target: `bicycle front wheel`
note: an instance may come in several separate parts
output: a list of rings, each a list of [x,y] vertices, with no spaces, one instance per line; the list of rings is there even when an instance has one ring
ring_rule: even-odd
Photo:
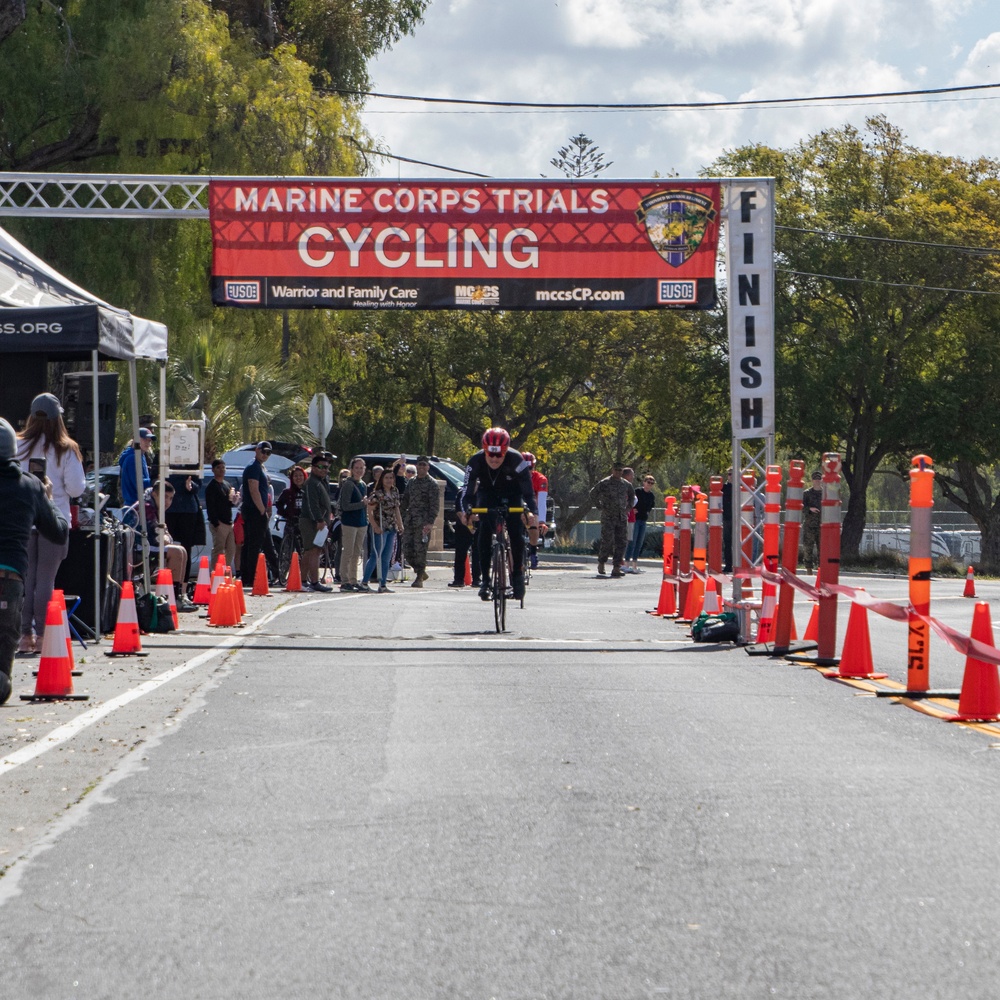
[[[287,525],[282,540],[279,553],[279,570],[281,579],[287,581],[292,559],[292,554],[295,549],[294,531]]]
[[[494,542],[492,557],[492,576],[493,598],[496,632],[500,633],[505,632],[507,588],[507,560],[502,544],[498,540]]]

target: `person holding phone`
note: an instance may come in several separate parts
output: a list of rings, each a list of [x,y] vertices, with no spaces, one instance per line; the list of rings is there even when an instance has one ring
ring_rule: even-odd
[[[67,521],[71,520],[71,499],[81,496],[87,487],[80,448],[70,436],[63,420],[63,409],[57,397],[47,392],[36,396],[32,402],[24,430],[18,436],[17,458],[23,472],[33,476],[41,481],[53,503]],[[28,543],[28,567],[25,579],[18,655],[33,655],[40,651],[47,609],[58,569],[69,550],[69,538],[56,543],[33,529]]]

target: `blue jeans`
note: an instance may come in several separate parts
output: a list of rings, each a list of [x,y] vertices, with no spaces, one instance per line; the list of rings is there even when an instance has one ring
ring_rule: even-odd
[[[395,546],[396,530],[384,531],[380,534],[372,532],[370,536],[373,540],[363,572],[362,582],[368,583],[377,564],[379,569],[379,584],[383,587],[387,585],[389,567]]]
[[[633,538],[629,543],[625,555],[625,563],[639,559],[643,546],[647,528],[647,521],[637,519],[634,524]]]

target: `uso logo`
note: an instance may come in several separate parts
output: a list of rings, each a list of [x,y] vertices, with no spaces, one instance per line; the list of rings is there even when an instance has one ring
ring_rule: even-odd
[[[657,282],[657,301],[661,304],[682,304],[693,303],[697,300],[696,282],[692,280],[662,280]]]
[[[225,281],[225,297],[227,301],[246,303],[260,303],[260,281]]]

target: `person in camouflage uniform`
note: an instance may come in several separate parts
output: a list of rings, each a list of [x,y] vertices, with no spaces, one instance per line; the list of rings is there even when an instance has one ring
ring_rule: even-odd
[[[598,574],[604,577],[606,560],[611,555],[613,565],[611,577],[618,578],[624,575],[622,567],[626,545],[628,511],[634,506],[636,498],[634,489],[623,477],[623,465],[615,462],[611,475],[601,480],[591,491],[591,500],[601,512],[601,533],[598,557]]]
[[[805,491],[803,495],[801,558],[806,571],[810,572],[819,565],[819,552],[822,500],[822,474],[817,471],[812,474],[811,488]]]
[[[420,588],[428,577],[426,570],[429,538],[441,507],[441,495],[437,481],[429,476],[429,459],[425,456],[419,456],[416,463],[416,477],[407,481],[401,504],[404,527],[403,542],[404,557],[416,574],[411,587]]]

